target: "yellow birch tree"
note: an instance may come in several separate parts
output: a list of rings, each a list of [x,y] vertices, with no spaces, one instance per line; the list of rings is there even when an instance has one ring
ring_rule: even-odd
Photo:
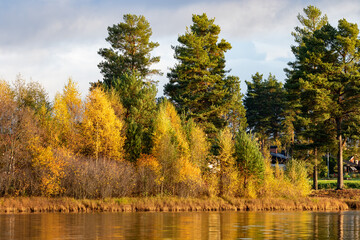
[[[124,124],[116,115],[105,93],[99,88],[94,88],[89,94],[85,106],[85,111],[82,126],[83,130],[84,142],[85,145],[83,150],[86,155],[94,156],[97,161],[101,157],[103,157],[118,160],[123,160],[123,148],[125,137],[122,136],[121,132]]]

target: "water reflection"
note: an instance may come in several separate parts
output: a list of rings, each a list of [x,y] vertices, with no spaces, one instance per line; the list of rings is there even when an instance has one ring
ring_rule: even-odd
[[[121,239],[250,239],[360,239],[360,211],[347,211],[345,212],[194,212],[172,213],[104,213],[82,214],[61,214],[57,213],[0,215],[0,239]]]

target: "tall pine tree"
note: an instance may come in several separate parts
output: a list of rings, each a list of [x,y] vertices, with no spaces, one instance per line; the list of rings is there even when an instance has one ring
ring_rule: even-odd
[[[160,45],[158,43],[149,41],[152,34],[149,22],[145,18],[144,16],[140,16],[129,14],[123,16],[124,21],[107,28],[109,36],[105,39],[112,46],[109,48],[102,48],[97,52],[105,59],[98,65],[104,77],[103,82],[106,86],[111,87],[116,79],[126,73],[131,73],[134,71],[139,72],[140,76],[145,79],[151,75],[160,73],[159,70],[151,69],[151,65],[160,61],[160,57],[155,57],[151,56],[151,51]]]
[[[226,40],[222,39],[218,42],[218,36],[220,32],[220,27],[214,24],[214,19],[208,19],[205,13],[201,15],[192,15],[193,25],[188,29],[184,35],[179,36],[178,41],[181,44],[172,48],[175,50],[175,57],[178,62],[171,70],[168,76],[170,82],[165,87],[165,94],[169,96],[171,100],[176,106],[179,112],[183,112],[204,128],[205,132],[214,136],[217,131],[230,123],[230,118],[229,114],[234,113],[237,119],[232,120],[238,127],[243,128],[239,125],[245,125],[244,110],[242,106],[239,83],[239,78],[234,76],[226,76],[225,63],[225,52],[231,49],[231,45]]]
[[[139,157],[141,153],[148,153],[151,147],[151,129],[155,108],[156,87],[154,82],[150,80],[150,76],[154,74],[160,74],[159,70],[150,68],[152,64],[159,62],[160,58],[151,56],[151,51],[159,45],[158,43],[149,41],[152,33],[149,23],[144,16],[140,16],[129,14],[123,16],[124,22],[108,27],[109,36],[105,39],[111,44],[111,48],[101,48],[98,53],[105,59],[98,65],[104,77],[101,84],[110,91],[115,90],[125,110],[126,128],[126,136],[125,147],[127,160],[134,161]],[[93,87],[97,85],[93,83]]]
[[[310,5],[304,9],[305,16],[299,14],[298,19],[302,26],[303,27],[295,27],[295,32],[292,33],[295,39],[296,45],[291,47],[292,51],[295,56],[296,60],[289,63],[289,69],[285,69],[288,78],[286,79],[285,88],[287,91],[287,104],[288,106],[285,115],[285,120],[291,119],[293,121],[284,121],[286,127],[292,129],[296,129],[297,134],[296,148],[306,150],[309,154],[311,149],[313,153],[313,160],[314,168],[313,177],[314,189],[317,189],[317,165],[320,149],[331,142],[327,136],[329,133],[328,124],[324,124],[324,117],[321,112],[316,113],[307,107],[312,105],[312,97],[315,93],[308,91],[304,92],[301,85],[301,82],[305,75],[311,73],[315,70],[313,65],[310,64],[306,65],[301,57],[301,49],[305,46],[304,39],[312,37],[315,32],[327,24],[328,20],[326,15],[322,16],[322,12],[316,7]]]
[[[302,91],[300,100],[302,107],[310,117],[311,123],[316,126],[316,122],[322,122],[327,121],[330,125],[336,137],[338,146],[338,189],[343,189],[343,149],[350,134],[358,134],[357,130],[359,125],[358,116],[360,112],[360,73],[359,69],[360,55],[360,49],[359,30],[357,24],[350,23],[343,19],[341,19],[336,29],[328,24],[318,30],[311,36],[303,38],[303,44],[299,49],[299,69],[302,73],[302,77],[299,80],[299,86]]]

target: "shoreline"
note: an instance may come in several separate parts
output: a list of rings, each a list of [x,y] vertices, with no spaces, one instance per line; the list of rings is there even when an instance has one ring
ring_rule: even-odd
[[[54,198],[38,197],[4,197],[0,198],[0,214],[9,213],[42,213],[53,212],[76,213],[99,212],[171,212],[194,211],[326,211],[349,210],[356,210],[360,209],[360,199],[350,199],[336,198],[332,196],[327,197],[321,196],[317,193],[308,197],[296,199],[274,198],[254,199],[232,198],[195,198],[163,197],[113,198],[99,200],[91,199],[77,199],[65,197]]]

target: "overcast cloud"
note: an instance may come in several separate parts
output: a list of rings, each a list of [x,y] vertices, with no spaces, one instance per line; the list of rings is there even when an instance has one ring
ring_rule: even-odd
[[[271,72],[282,82],[285,77],[283,70],[292,58],[290,46],[293,42],[291,32],[298,24],[296,16],[309,4],[319,7],[328,17],[331,24],[336,25],[338,20],[342,18],[359,24],[360,10],[360,2],[356,0],[343,1],[327,0],[314,1],[286,0],[210,1],[184,0],[180,1],[158,0],[153,1],[141,0],[126,1],[96,0],[0,0],[0,78],[9,81],[13,81],[19,73],[27,80],[31,79],[40,82],[49,93],[51,100],[57,91],[61,91],[65,83],[70,76],[78,83],[83,97],[87,94],[89,83],[102,79],[100,72],[96,65],[103,59],[96,53],[101,47],[109,47],[105,40],[108,26],[120,22],[124,13],[143,14],[149,21],[153,31],[152,40],[159,42],[160,46],[152,54],[161,56],[161,61],[156,67],[161,69],[165,74],[159,78],[159,95],[162,95],[162,86],[167,82],[166,73],[174,64],[172,45],[176,45],[178,35],[183,34],[187,26],[191,25],[191,14],[201,14],[205,12],[211,18],[215,17],[215,21],[222,29],[221,36],[231,43],[233,47],[226,55],[228,69],[232,69],[231,74],[239,76],[242,82],[242,92],[247,91],[243,80],[250,80],[252,75],[258,72],[262,73],[266,76]]]

